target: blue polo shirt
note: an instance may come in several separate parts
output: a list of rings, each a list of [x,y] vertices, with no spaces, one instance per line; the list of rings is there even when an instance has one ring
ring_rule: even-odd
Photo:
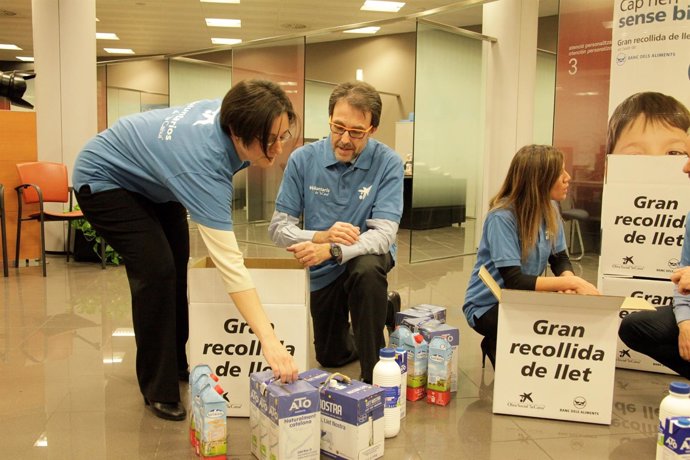
[[[343,164],[336,159],[331,146],[330,137],[299,148],[290,156],[276,200],[276,210],[298,218],[303,215],[304,230],[322,231],[329,228],[337,221],[346,222],[359,227],[362,233],[367,230],[366,219],[385,219],[400,223],[403,205],[403,166],[400,156],[383,143],[370,139],[354,164]],[[316,291],[328,285],[345,271],[345,266],[331,261],[310,268],[311,290]],[[391,254],[395,260],[397,248],[395,244],[391,247]]]
[[[221,100],[202,100],[178,107],[150,111],[122,118],[112,127],[100,133],[86,144],[75,163],[72,179],[76,190],[85,185],[89,185],[93,193],[119,188],[138,193],[157,203],[173,201],[180,202],[188,211],[193,220],[208,227],[221,230],[232,230],[231,208],[233,189],[232,178],[235,173],[250,164],[240,160],[229,136],[221,129],[218,115]]]
[[[524,275],[540,276],[546,268],[549,256],[565,250],[566,246],[562,223],[559,217],[558,233],[554,247],[552,240],[547,239],[545,223],[540,227],[537,241],[534,249],[529,254],[524,264],[521,259],[521,250],[518,235],[517,224],[514,213],[508,209],[498,209],[489,212],[483,227],[482,235],[477,255],[477,261],[472,272],[465,298],[463,309],[470,326],[475,327],[474,316],[480,317],[496,304],[497,300],[477,275],[480,268],[483,264],[502,289],[506,286],[497,268],[501,267],[520,266]]]

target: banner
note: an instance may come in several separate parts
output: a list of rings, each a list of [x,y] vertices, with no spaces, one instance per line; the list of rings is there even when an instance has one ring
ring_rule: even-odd
[[[614,15],[612,41],[609,104],[609,115],[627,97],[638,92],[649,91],[660,92],[674,97],[687,106],[690,106],[690,2],[675,0],[615,0],[614,5]]]

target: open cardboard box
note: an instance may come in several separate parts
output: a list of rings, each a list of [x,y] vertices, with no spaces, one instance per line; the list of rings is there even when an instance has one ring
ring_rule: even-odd
[[[497,413],[605,424],[611,424],[613,381],[615,371],[617,336],[620,308],[649,309],[653,308],[645,299],[610,296],[592,296],[547,292],[501,289],[483,266],[479,276],[499,301],[497,348],[493,403],[493,412]]]
[[[188,355],[191,366],[207,363],[220,378],[220,384],[224,389],[228,407],[227,412],[229,416],[249,416],[249,374],[267,368],[258,340],[236,309],[215,266],[208,256],[191,264],[188,273],[189,325]],[[245,263],[253,280],[264,308],[279,338],[293,355],[299,369],[306,369],[309,343],[308,313],[309,309],[309,274],[295,259],[246,258]]]

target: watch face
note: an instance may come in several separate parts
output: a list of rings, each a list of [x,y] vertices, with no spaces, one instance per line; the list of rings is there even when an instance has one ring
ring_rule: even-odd
[[[342,252],[340,247],[334,244],[332,244],[330,248],[330,253],[332,257],[336,258],[340,257]]]

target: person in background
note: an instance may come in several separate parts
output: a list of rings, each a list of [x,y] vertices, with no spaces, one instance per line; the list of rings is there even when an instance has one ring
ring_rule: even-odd
[[[188,336],[187,266],[190,253],[187,212],[197,225],[210,256],[220,272],[232,300],[260,341],[263,353],[275,376],[283,381],[296,380],[298,370],[293,358],[275,335],[246,268],[233,231],[232,213],[233,175],[251,164],[264,168],[270,166],[283,151],[283,144],[289,140],[297,118],[291,103],[279,85],[267,81],[247,80],[234,85],[222,99],[198,101],[179,107],[151,111],[126,117],[88,142],[79,155],[74,166],[73,181],[80,208],[95,230],[123,257],[131,292],[133,322],[137,345],[136,368],[138,383],[146,405],[160,418],[183,421],[187,414],[181,403],[178,380],[186,381],[189,374],[185,346]]]
[[[684,105],[673,97],[657,92],[640,92],[630,96],[618,105],[609,120],[607,135],[607,154],[681,155],[687,154],[688,150],[686,142],[687,132],[690,127],[690,113]]]
[[[269,227],[270,236],[278,246],[285,247],[310,271],[311,287],[310,305],[313,324],[316,360],[325,367],[340,367],[359,358],[362,380],[371,384],[373,368],[378,359],[379,350],[385,343],[383,332],[384,324],[391,330],[394,324],[394,311],[401,309],[398,293],[388,293],[387,273],[394,267],[396,251],[396,237],[403,206],[403,167],[401,157],[387,146],[371,138],[379,124],[382,106],[379,93],[364,81],[339,84],[330,96],[328,112],[331,135],[326,138],[298,149],[290,156],[276,200],[276,208]],[[301,217],[303,221],[302,229],[298,225]]]
[[[674,284],[674,298],[673,305],[657,306],[655,310],[634,312],[622,319],[619,331],[619,337],[629,348],[649,356],[687,379],[690,379],[690,241],[690,230],[687,224],[690,214],[686,218],[686,226],[681,255],[680,267],[671,276],[671,280]],[[654,139],[661,144],[670,146],[664,154],[683,155],[688,156],[690,149],[690,115],[684,106],[668,96],[664,96],[664,100],[668,102],[663,111],[665,122],[657,121],[657,130],[648,123],[638,134],[640,144]],[[690,177],[690,158],[684,164],[682,171]],[[661,137],[659,126],[665,127],[665,137]],[[623,150],[619,153],[629,153]]]
[[[598,291],[592,284],[574,274],[567,253],[562,221],[556,203],[566,199],[570,177],[564,166],[564,154],[554,147],[542,145],[528,145],[521,148],[514,156],[505,179],[498,193],[490,202],[490,209],[484,224],[476,262],[467,288],[463,310],[469,325],[482,336],[481,346],[483,361],[487,355],[495,368],[496,345],[498,318],[498,302],[489,289],[478,276],[479,270],[483,265],[502,288],[526,290],[547,291],[598,295]],[[548,262],[554,276],[543,276]]]

